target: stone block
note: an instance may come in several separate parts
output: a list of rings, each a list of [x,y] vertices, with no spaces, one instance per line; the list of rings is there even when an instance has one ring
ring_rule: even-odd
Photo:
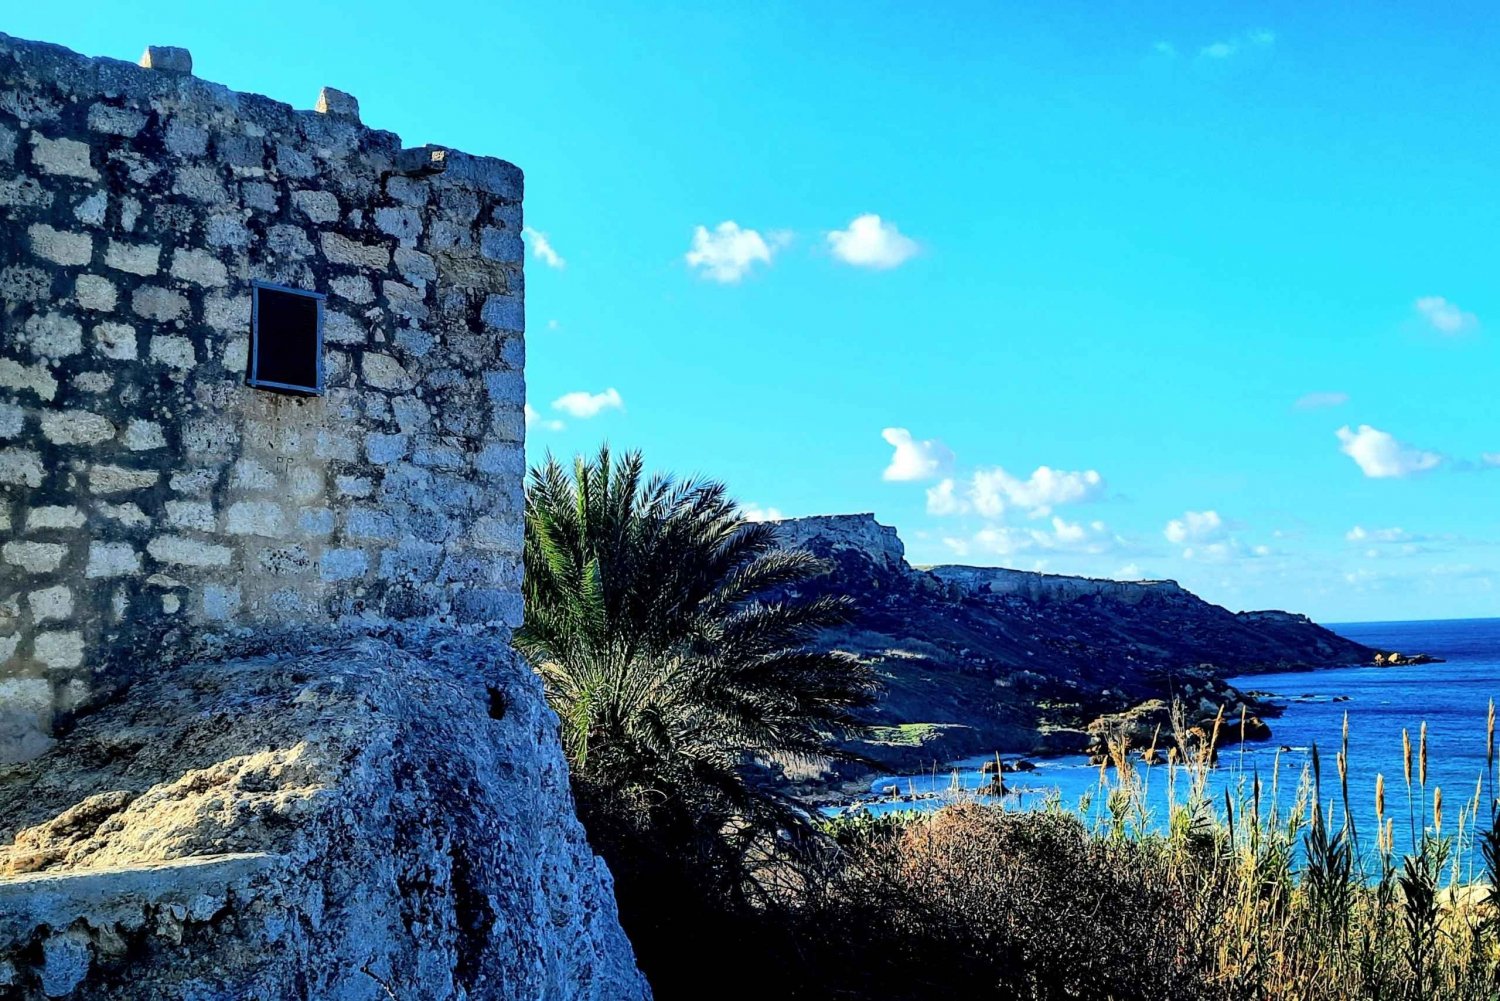
[[[45,364],[27,366],[8,358],[0,358],[0,387],[20,391],[30,391],[44,401],[49,401],[54,398],[57,388],[57,380],[53,377]]]
[[[116,433],[116,428],[108,418],[90,411],[47,411],[41,415],[42,432],[48,441],[61,445],[91,445],[112,439]]]
[[[84,656],[84,643],[82,633],[77,631],[38,633],[34,638],[34,658],[48,668],[56,670],[77,668],[82,665]]]
[[[524,306],[520,297],[508,295],[490,295],[486,299],[481,312],[481,318],[486,325],[500,329],[524,332],[525,328]]]
[[[279,505],[270,501],[241,501],[232,504],[228,510],[226,521],[226,532],[236,535],[253,535],[269,537],[279,537],[285,533],[285,520],[283,511]]]
[[[368,271],[382,271],[389,267],[391,262],[391,252],[383,246],[356,242],[336,233],[327,232],[319,234],[324,256],[330,263],[350,266]]]
[[[147,552],[158,562],[186,567],[220,567],[230,565],[233,553],[228,547],[185,537],[168,535],[154,538],[147,544]]]
[[[48,573],[58,569],[67,553],[67,547],[62,544],[15,540],[5,543],[0,549],[0,554],[6,563],[30,573]]]
[[[68,530],[82,527],[87,519],[75,505],[43,505],[31,508],[27,513],[25,529],[29,532],[48,529],[59,529]]]
[[[117,291],[114,284],[102,276],[90,274],[82,274],[75,280],[74,299],[78,306],[83,309],[105,312],[113,312],[117,303]]]
[[[64,585],[57,585],[30,592],[27,597],[27,602],[35,622],[66,620],[72,616],[74,605],[72,589]]]
[[[137,136],[146,123],[146,116],[139,111],[102,104],[96,104],[90,107],[87,117],[88,128],[92,131],[128,138]]]
[[[365,436],[365,447],[368,460],[377,465],[385,465],[399,460],[405,456],[410,444],[408,436],[377,433],[372,433]]]
[[[127,324],[112,322],[103,322],[94,327],[94,349],[96,353],[110,359],[133,361],[138,357],[137,337],[136,330]]]
[[[89,144],[68,138],[50,139],[34,132],[31,137],[32,148],[32,161],[35,167],[45,173],[61,176],[94,180],[99,178],[99,171],[92,166]]]
[[[93,238],[85,233],[76,233],[60,230],[45,224],[34,224],[28,230],[31,249],[34,254],[50,262],[65,266],[82,266],[88,264],[92,256]]]
[[[153,276],[159,271],[160,247],[152,245],[141,245],[118,242],[112,240],[106,248],[105,263],[108,267],[142,276]]]
[[[315,223],[324,224],[337,221],[340,216],[340,208],[338,199],[334,194],[325,190],[311,189],[294,191],[290,195],[293,207]]]
[[[105,191],[101,190],[92,193],[80,201],[73,210],[74,218],[81,224],[97,227],[105,223],[108,205],[108,197]]]
[[[40,486],[45,476],[40,456],[37,452],[27,449],[11,447],[0,450],[0,484],[20,485],[34,488]]]
[[[193,368],[196,363],[195,350],[191,340],[185,337],[170,335],[158,335],[151,338],[150,347],[151,360],[175,369],[184,370]]]
[[[168,289],[154,286],[144,286],[136,289],[132,295],[132,307],[137,315],[150,320],[161,322],[184,319],[188,312],[188,302],[184,296]]]
[[[53,359],[58,359],[74,355],[82,351],[82,326],[75,320],[58,312],[31,315],[25,322],[17,339],[19,343],[26,345],[34,354]]]
[[[142,563],[140,554],[134,547],[127,543],[96,542],[90,544],[85,576],[90,579],[107,578],[136,575],[140,573]]]
[[[216,518],[213,506],[209,502],[199,501],[169,500],[165,506],[168,522],[173,528],[210,532],[214,531],[216,524]]]
[[[167,122],[165,133],[165,144],[168,151],[178,156],[191,158],[205,155],[209,136],[207,130],[194,124],[176,119]]]
[[[166,440],[161,425],[153,421],[130,419],[121,440],[126,448],[132,451],[145,451],[166,447]]]
[[[149,69],[176,73],[191,74],[193,67],[192,55],[188,49],[174,46],[147,46],[140,59],[139,65]]]
[[[363,577],[368,569],[368,556],[364,550],[348,548],[324,550],[320,560],[320,576],[323,581],[334,582]]]
[[[320,113],[342,117],[359,121],[359,104],[355,97],[345,92],[329,87],[322,87],[314,109]]]
[[[19,406],[10,404],[0,403],[0,438],[14,438],[21,434],[24,423],[25,412]]]
[[[145,489],[157,483],[161,474],[155,470],[132,469],[108,464],[100,464],[92,467],[88,473],[88,487],[93,493],[106,494]]]
[[[365,351],[362,360],[361,368],[366,383],[374,388],[392,391],[404,391],[411,388],[413,381],[403,366],[393,358],[387,355]]]
[[[205,286],[223,286],[227,284],[228,276],[226,266],[210,254],[203,251],[184,249],[174,251],[170,274],[175,278]]]

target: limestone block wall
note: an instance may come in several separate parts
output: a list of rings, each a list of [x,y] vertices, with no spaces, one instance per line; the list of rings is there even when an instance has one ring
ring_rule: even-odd
[[[524,423],[522,173],[510,163],[430,147],[404,150],[397,135],[363,127],[351,97],[328,90],[309,111],[200,80],[183,50],[153,49],[139,66],[0,35],[0,762],[37,754],[68,717],[165,662],[296,625],[337,629],[405,619],[502,629],[518,623]],[[324,396],[284,396],[245,385],[252,279],[326,293]]]

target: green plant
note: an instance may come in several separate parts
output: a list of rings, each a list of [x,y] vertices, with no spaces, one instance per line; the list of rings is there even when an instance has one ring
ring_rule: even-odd
[[[543,678],[548,700],[559,717],[580,817],[615,877],[622,921],[659,996],[693,996],[703,985],[680,959],[683,940],[729,942],[751,935],[766,949],[780,948],[781,931],[759,923],[768,900],[803,891],[799,870],[782,862],[814,838],[807,816],[760,781],[754,764],[841,757],[839,739],[863,734],[854,713],[872,699],[876,685],[872,671],[852,658],[810,645],[818,630],[846,621],[851,607],[843,597],[802,597],[796,587],[826,570],[821,560],[777,547],[773,525],[746,523],[720,483],[646,475],[639,452],[613,457],[607,447],[566,469],[551,458],[530,471],[525,509],[525,620],[514,638]]]
[[[613,458],[605,446],[593,460],[579,457],[570,472],[551,458],[531,471],[526,501],[525,620],[515,639],[545,679],[547,697],[562,721],[565,746],[576,769],[588,779],[658,797],[700,787],[728,793],[742,789],[741,769],[752,757],[811,758],[835,753],[830,740],[858,730],[853,711],[871,701],[874,675],[851,657],[808,647],[815,632],[848,619],[847,600],[827,595],[802,601],[788,590],[826,570],[813,555],[777,548],[772,524],[745,522],[721,483],[645,475],[639,452]]]

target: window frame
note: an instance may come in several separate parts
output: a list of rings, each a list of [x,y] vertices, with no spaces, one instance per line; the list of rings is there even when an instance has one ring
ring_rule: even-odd
[[[250,346],[246,384],[254,388],[270,390],[283,393],[308,396],[323,396],[325,391],[324,328],[326,294],[260,280],[251,280],[251,311]],[[300,296],[316,300],[315,350],[316,354],[316,385],[310,387],[259,378],[260,294],[264,290]]]

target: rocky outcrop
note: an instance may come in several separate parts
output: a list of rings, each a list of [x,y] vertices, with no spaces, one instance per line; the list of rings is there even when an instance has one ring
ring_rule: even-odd
[[[1183,754],[1196,754],[1206,749],[1212,753],[1235,744],[1268,740],[1273,735],[1270,726],[1257,713],[1265,710],[1254,701],[1226,685],[1217,690],[1211,689],[1200,695],[1189,690],[1171,704],[1160,698],[1150,699],[1121,712],[1101,715],[1086,727],[1089,738],[1088,752],[1095,763],[1107,761],[1117,752],[1138,753],[1151,762],[1161,760],[1171,749]]]
[[[1410,666],[1444,662],[1441,659],[1427,654],[1405,654],[1398,652],[1392,651],[1375,654],[1374,665],[1382,667]]]
[[[176,668],[132,689],[126,698],[85,719],[47,754],[0,776],[0,855],[0,977],[12,996],[124,1001],[237,998],[373,1001],[400,999],[644,999],[650,996],[617,919],[610,874],[590,850],[573,811],[566,763],[537,678],[506,646],[492,641],[410,631],[341,647]]]
[[[1261,671],[1372,663],[1376,653],[1293,613],[1274,611],[1235,613],[1201,599],[1172,581],[1113,581],[994,568],[948,566],[911,568],[893,530],[867,515],[791,519],[778,524],[783,545],[805,549],[829,560],[833,570],[806,589],[852,596],[859,610],[851,626],[825,635],[825,642],[870,662],[886,683],[886,692],[869,719],[881,728],[924,723],[935,739],[905,746],[887,742],[861,745],[855,749],[889,768],[913,770],[971,754],[1085,752],[1095,740],[1086,729],[1092,721],[1153,699],[1211,705],[1210,718],[1222,704],[1234,718],[1243,702],[1254,717],[1265,709],[1222,683],[1225,676]]]

